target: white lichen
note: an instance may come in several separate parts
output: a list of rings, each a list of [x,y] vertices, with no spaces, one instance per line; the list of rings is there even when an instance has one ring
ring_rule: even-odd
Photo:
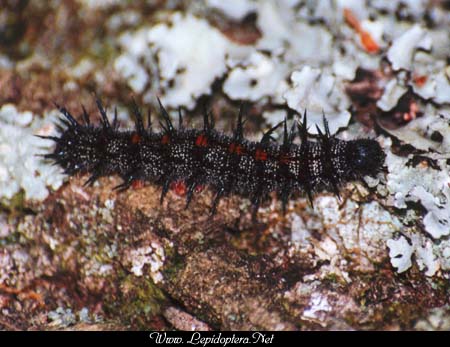
[[[309,132],[312,134],[317,134],[316,124],[324,133],[323,118],[324,112],[329,122],[330,131],[333,135],[340,127],[345,127],[349,122],[351,115],[347,109],[351,103],[342,88],[337,88],[336,81],[336,77],[331,74],[325,73],[322,70],[308,66],[304,66],[300,71],[294,71],[291,76],[292,87],[283,95],[289,107],[301,113],[307,110],[308,114],[308,122],[310,126]]]
[[[329,62],[331,59],[333,49],[333,37],[327,28],[320,26],[315,26],[311,25],[304,20],[297,20],[295,10],[296,1],[284,0],[286,1],[261,1],[258,5],[258,16],[257,25],[262,33],[262,37],[257,44],[257,49],[269,51],[276,55],[283,54],[286,61],[296,64],[307,62],[316,66],[322,63]]]
[[[38,154],[45,154],[51,152],[55,142],[36,137],[35,135],[47,136],[56,134],[55,122],[56,122],[55,112],[47,113],[44,120],[29,112],[19,112],[13,104],[5,104],[0,109],[0,198],[10,199],[23,189],[26,199],[41,201],[45,199],[49,193],[47,186],[57,190],[63,182],[63,176],[60,168],[48,165]]]
[[[314,292],[311,296],[310,301],[308,305],[308,308],[303,311],[303,318],[310,319],[320,319],[323,314],[331,311],[332,308],[328,301],[327,297],[318,292]]]
[[[394,238],[386,243],[390,249],[391,264],[401,272],[406,271],[411,265],[411,255],[414,254],[418,268],[428,276],[432,276],[438,273],[441,269],[448,270],[448,256],[450,252],[450,246],[445,239],[450,233],[450,178],[446,156],[434,153],[427,154],[435,163],[434,168],[427,164],[406,165],[412,159],[412,155],[406,158],[395,155],[389,150],[391,141],[386,138],[383,142],[387,156],[386,160],[389,170],[386,185],[391,195],[386,203],[401,209],[407,209],[409,202],[418,203],[424,208],[425,212],[421,219],[410,214],[413,221],[422,225],[424,232],[417,230],[413,232],[406,232],[399,238]]]
[[[68,308],[58,307],[55,311],[50,311],[47,315],[49,320],[51,321],[50,326],[61,327],[67,327],[75,324],[77,321],[76,315],[73,313],[72,309]]]
[[[415,329],[421,331],[443,331],[447,332],[450,331],[450,308],[448,305],[444,305],[444,306],[431,309],[427,317],[418,320],[415,326]]]
[[[374,201],[361,205],[353,201],[347,201],[345,205],[341,206],[339,204],[337,198],[329,196],[321,196],[315,199],[315,206],[322,219],[323,226],[328,236],[337,244],[340,249],[340,253],[358,249],[360,253],[361,268],[371,268],[370,263],[379,262],[385,257],[386,241],[390,239],[395,232],[402,230],[402,224],[396,217],[384,210],[380,204]],[[322,247],[322,250],[331,249],[330,246]],[[328,255],[332,258],[334,250]]]
[[[282,95],[288,87],[287,83],[285,79],[288,73],[287,66],[275,58],[269,57],[259,52],[254,52],[236,68],[231,71],[223,86],[223,90],[231,99],[243,99],[255,101],[268,96],[272,97],[274,103],[283,103]]]
[[[416,261],[420,270],[424,272],[426,276],[431,276],[435,275],[440,268],[440,263],[438,258],[435,253],[435,248],[431,239],[422,237],[418,234],[413,234],[412,236],[413,244],[415,248]]]
[[[409,29],[396,39],[395,39],[387,53],[387,57],[391,63],[394,70],[404,69],[408,70],[411,68],[413,60],[413,56],[417,48],[426,47],[430,43],[426,41],[426,30],[419,25],[415,25]]]
[[[163,23],[150,27],[145,27],[133,32],[126,32],[119,38],[124,51],[115,61],[114,67],[136,92],[141,93],[147,90],[144,99],[149,100],[154,97],[155,92],[160,95],[163,104],[169,107],[185,106],[189,108],[193,108],[198,97],[211,92],[211,85],[227,71],[227,60],[242,54],[243,49],[226,38],[220,31],[213,27],[205,20],[189,14],[184,15],[177,12],[168,17],[170,24]],[[148,86],[150,79],[148,70],[158,77]]]
[[[78,312],[74,313],[71,308],[58,307],[57,309],[52,311],[48,312],[47,316],[50,321],[50,326],[61,328],[66,328],[75,324],[80,323],[90,324],[91,323],[99,323],[103,322],[103,318],[99,315],[90,313],[88,308],[84,307]]]
[[[139,59],[135,56],[131,54],[126,53],[121,55],[115,60],[114,67],[117,72],[125,79],[127,80],[128,84],[133,91],[137,93],[141,93],[144,91],[147,84],[149,80],[149,77],[144,67],[140,64]]]
[[[377,105],[380,109],[384,111],[388,111],[392,109],[397,105],[400,98],[407,92],[407,88],[406,88],[399,83],[397,79],[391,79],[386,85],[382,97],[377,101]]]
[[[426,165],[416,165],[418,166],[407,165],[410,158],[399,157],[386,148],[387,153],[386,162],[389,169],[389,173],[387,177],[387,187],[392,195],[392,204],[397,208],[407,208],[407,201],[418,202],[428,211],[423,220],[425,229],[432,237],[437,239],[450,233],[449,220],[450,222],[450,176],[447,168],[448,166],[445,156],[435,160],[440,169],[436,169]],[[390,144],[389,139],[385,144]]]
[[[404,272],[410,268],[412,264],[411,259],[414,249],[412,246],[404,236],[399,237],[401,238],[395,239],[391,239],[387,241],[387,245],[389,248],[389,254],[391,261],[392,266],[396,268],[399,273]]]
[[[450,67],[447,66],[445,71],[443,70],[434,76],[434,81],[436,85],[436,94],[433,99],[435,102],[444,104],[445,103],[450,103]]]
[[[444,242],[440,245],[436,244],[430,239],[419,233],[410,233],[407,238],[403,235],[398,238],[395,238],[388,240],[387,245],[390,249],[389,254],[391,263],[397,270],[400,273],[407,271],[412,265],[412,256],[414,255],[419,269],[424,272],[426,276],[434,276],[440,269],[445,270],[449,270],[448,256],[450,253],[450,246],[448,242]]]
[[[413,89],[414,92],[425,99],[432,99],[438,103],[450,102],[449,96],[450,82],[449,82],[445,72],[446,66],[446,61],[443,59],[436,59],[433,54],[420,51],[415,56],[414,61],[413,76],[409,84]]]
[[[263,113],[263,117],[266,121],[271,127],[275,126],[286,119],[288,113],[284,110],[274,110],[272,111],[264,111]]]
[[[164,252],[164,248],[155,242],[152,242],[151,245],[135,249],[131,251],[128,257],[131,264],[130,270],[134,275],[139,277],[144,275],[144,266],[149,265],[148,273],[154,282],[154,283],[158,283],[163,281],[163,277],[160,271],[164,264],[165,256]]]
[[[444,181],[440,187],[444,196],[440,199],[427,191],[424,186],[415,186],[409,193],[409,201],[418,201],[429,212],[423,217],[423,222],[425,229],[433,238],[437,239],[450,234],[450,220],[449,216],[450,204],[450,189],[448,185],[450,182],[450,176],[446,185]]]
[[[440,153],[442,159],[445,158],[446,153],[450,153],[450,128],[448,124],[450,117],[450,107],[447,111],[444,107],[437,110],[435,106],[428,104],[424,110],[424,115],[411,121],[406,125],[399,129],[386,129],[393,136],[419,150],[428,152],[430,151]],[[432,139],[433,133],[438,133],[442,136],[442,141],[437,141]],[[428,153],[432,157],[436,156],[432,153]]]
[[[291,217],[292,221],[291,222],[291,241],[295,246],[300,247],[306,247],[306,245],[310,244],[310,241],[311,233],[306,226],[301,216],[292,213]]]

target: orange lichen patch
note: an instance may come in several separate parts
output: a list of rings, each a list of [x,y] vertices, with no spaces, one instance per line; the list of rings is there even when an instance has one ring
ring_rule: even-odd
[[[185,182],[183,181],[174,181],[176,182],[172,182],[170,186],[171,190],[172,190],[179,196],[185,196],[187,192],[187,188]]]
[[[351,9],[347,8],[344,8],[343,13],[344,18],[347,24],[355,30],[355,31],[360,32],[362,31],[362,29],[359,21],[354,14]]]
[[[162,144],[166,144],[170,143],[170,136],[167,134],[166,134],[162,136],[161,141]]]
[[[359,35],[361,44],[368,53],[374,54],[379,52],[380,48],[371,35],[371,34],[363,29],[359,21],[354,14],[349,8],[344,8],[343,13],[344,18],[347,24],[355,30]]]
[[[29,299],[37,302],[41,307],[45,306],[45,303],[41,294],[29,289],[24,289],[22,290],[8,287],[2,284],[0,284],[0,292],[11,295],[15,295],[20,298],[27,299]]]
[[[425,169],[429,167],[429,163],[425,160],[423,160],[419,162],[418,166],[423,169]]]
[[[360,31],[360,39],[363,46],[366,50],[368,53],[375,54],[379,52],[380,48],[379,46],[368,32],[364,31]]]
[[[427,82],[428,76],[424,75],[414,75],[413,78],[413,82],[419,87],[421,87]]]
[[[144,187],[144,182],[145,181],[137,179],[139,180],[134,180],[131,184],[132,188],[138,190],[136,189],[140,189]]]
[[[199,147],[207,147],[208,143],[208,139],[207,138],[204,134],[200,134],[196,139],[195,141],[195,145]]]
[[[255,156],[254,155],[255,160],[260,161],[266,161],[268,156],[266,151],[265,151],[261,149],[256,149]]]
[[[231,143],[229,146],[229,151],[230,153],[234,153],[238,155],[242,155],[244,152],[244,150],[242,146],[238,144],[234,143]]]
[[[287,154],[281,154],[279,158],[279,162],[283,163],[284,164],[289,164],[291,160],[291,157]]]
[[[131,136],[131,141],[133,144],[137,144],[141,142],[142,138],[139,134],[135,133],[134,132]]]
[[[20,294],[21,291],[18,289],[9,287],[3,284],[0,284],[0,291],[7,294]]]

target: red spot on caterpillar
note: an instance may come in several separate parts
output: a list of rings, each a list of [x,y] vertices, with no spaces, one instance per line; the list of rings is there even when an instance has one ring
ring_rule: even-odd
[[[198,185],[197,187],[196,185],[195,192],[198,193],[199,193],[205,189],[205,186],[203,185]]]
[[[291,160],[291,159],[288,154],[281,154],[279,158],[279,162],[283,163],[284,164],[289,164]]]
[[[140,189],[144,187],[144,181],[142,180],[134,180],[131,185],[132,185],[132,188],[138,190],[136,189]]]
[[[195,145],[199,147],[207,147],[208,143],[208,141],[207,137],[203,134],[202,134],[198,136],[195,141]]]
[[[243,147],[240,145],[235,143],[231,143],[229,146],[229,151],[230,153],[234,153],[238,155],[242,155],[244,152]]]
[[[135,133],[134,132],[131,136],[131,141],[133,144],[137,144],[141,142],[142,138],[139,134]]]
[[[170,136],[167,134],[166,134],[162,136],[161,141],[162,144],[166,144],[170,143]]]
[[[361,44],[368,53],[375,54],[379,52],[380,48],[369,32],[365,31],[361,26],[360,22],[352,11],[352,10],[348,8],[344,8],[343,14],[344,18],[348,25],[354,29],[359,35]]]
[[[268,156],[267,157],[267,152],[261,149],[256,149],[255,156],[255,160],[260,161],[266,161]]]
[[[185,183],[183,182],[185,181],[176,181],[171,183],[170,188],[179,196],[185,196],[187,192],[187,188]]]

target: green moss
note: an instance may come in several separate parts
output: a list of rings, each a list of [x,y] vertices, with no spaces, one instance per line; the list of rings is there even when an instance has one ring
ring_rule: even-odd
[[[168,282],[173,282],[179,277],[179,273],[184,269],[186,262],[184,257],[177,253],[172,247],[167,247],[163,250],[165,251],[166,259],[164,263],[164,266],[161,272],[162,272],[164,279]]]
[[[95,61],[101,64],[106,61],[110,61],[114,57],[118,55],[118,50],[114,46],[114,42],[111,40],[107,41],[103,38],[99,38],[94,41],[89,50],[88,55],[91,58]]]
[[[450,294],[450,283],[447,279],[443,278],[433,278],[432,282],[431,283],[431,287],[437,291],[440,291],[445,292]]]
[[[156,286],[151,279],[143,277],[139,278],[133,275],[128,274],[118,283],[121,291],[118,296],[109,297],[105,302],[105,311],[113,318],[120,317],[120,321],[130,325],[134,328],[139,329],[151,329],[153,318],[161,313],[161,309],[165,306],[167,299],[163,291]]]
[[[11,232],[7,237],[0,239],[0,246],[12,245],[13,244],[18,244],[20,239],[20,233],[18,232]]]
[[[17,193],[10,199],[9,200],[5,199],[0,200],[0,209],[3,210],[7,211],[9,214],[14,215],[22,214],[24,210],[25,196],[25,191],[21,190]]]
[[[346,285],[346,283],[344,279],[342,277],[335,273],[329,273],[327,274],[326,274],[323,280],[324,284],[328,284],[333,288],[337,286],[338,285]]]

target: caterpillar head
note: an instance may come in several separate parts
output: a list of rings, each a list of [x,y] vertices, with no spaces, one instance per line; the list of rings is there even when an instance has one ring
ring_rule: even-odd
[[[346,152],[347,162],[353,175],[356,177],[371,176],[376,176],[376,174],[382,170],[385,158],[385,154],[380,145],[377,141],[369,139],[361,139],[348,142]]]

